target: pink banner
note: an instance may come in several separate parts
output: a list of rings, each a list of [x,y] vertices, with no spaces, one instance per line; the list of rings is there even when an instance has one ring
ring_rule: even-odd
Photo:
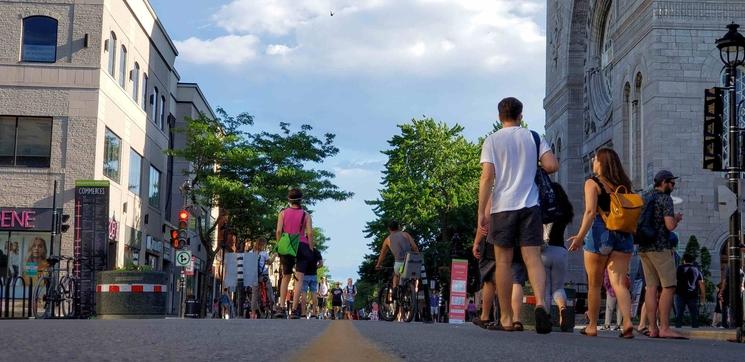
[[[467,291],[466,287],[467,283],[468,265],[468,260],[453,259],[451,269],[451,284],[449,310],[449,323],[457,324],[464,323],[467,303]]]

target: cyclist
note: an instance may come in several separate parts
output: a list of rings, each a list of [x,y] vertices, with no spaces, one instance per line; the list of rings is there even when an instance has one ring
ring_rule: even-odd
[[[399,222],[395,221],[390,221],[388,225],[389,235],[384,241],[377,261],[376,268],[379,271],[382,267],[381,265],[389,249],[393,255],[395,260],[394,265],[394,271],[392,280],[394,288],[398,287],[400,274],[403,272],[407,252],[411,252],[418,254],[419,250],[411,235],[404,231],[400,231]]]

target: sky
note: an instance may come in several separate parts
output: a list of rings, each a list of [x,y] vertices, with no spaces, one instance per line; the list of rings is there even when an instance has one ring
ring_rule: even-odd
[[[473,140],[489,132],[497,118],[497,104],[503,97],[516,96],[525,104],[524,118],[532,129],[544,131],[543,99],[545,95],[545,0],[187,0],[149,0],[179,51],[176,66],[183,82],[198,82],[212,107],[221,107],[232,114],[247,112],[255,117],[254,130],[278,130],[278,122],[288,122],[296,127],[309,123],[317,134],[335,133],[340,153],[321,166],[336,173],[335,184],[356,195],[344,202],[323,202],[313,206],[314,225],[322,228],[331,240],[324,258],[334,279],[357,277],[358,266],[369,249],[363,231],[366,222],[375,219],[371,209],[364,201],[378,198],[387,140],[399,132],[397,126],[416,118],[430,117],[452,125],[457,123],[465,127],[464,135]]]

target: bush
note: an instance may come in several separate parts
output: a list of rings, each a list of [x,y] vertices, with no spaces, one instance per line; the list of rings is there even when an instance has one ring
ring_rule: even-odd
[[[115,269],[114,271],[123,272],[134,272],[132,271],[141,272],[149,272],[153,271],[153,268],[149,265],[141,265],[135,264],[130,262],[130,263],[125,264],[125,266],[120,268]]]

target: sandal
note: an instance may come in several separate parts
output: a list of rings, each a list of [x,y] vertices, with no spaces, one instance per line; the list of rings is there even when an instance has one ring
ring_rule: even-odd
[[[629,327],[629,328],[622,330],[622,331],[619,335],[620,338],[627,339],[632,339],[634,338],[634,334],[633,331],[634,331],[633,327]]]
[[[597,337],[597,332],[593,334],[587,332],[587,327],[583,327],[585,328],[580,329],[580,334],[585,335],[583,336],[593,337]]]
[[[561,332],[570,332],[572,329],[572,325],[570,324],[570,320],[572,317],[570,312],[568,308],[565,307],[560,310],[560,328]]]
[[[513,322],[513,330],[516,331],[524,331],[524,327],[522,323],[519,321],[515,321],[517,322]]]
[[[647,327],[643,327],[645,328],[637,329],[637,333],[638,333],[645,336],[649,336],[649,329]]]
[[[549,315],[543,307],[536,307],[535,310],[536,332],[539,334],[547,334],[551,332],[552,328],[552,323]]]
[[[489,321],[485,321],[480,319],[479,317],[476,317],[472,319],[472,323],[481,328],[486,329],[487,329],[487,325],[489,324]]]
[[[510,327],[511,328],[507,328],[496,322],[494,322],[491,327],[494,329],[489,328],[491,329],[490,330],[502,331],[507,332],[513,332],[515,331],[514,328]]]
[[[485,323],[483,328],[484,328],[487,330],[496,331],[494,330],[499,330],[500,325],[496,322],[487,322],[489,323]]]

